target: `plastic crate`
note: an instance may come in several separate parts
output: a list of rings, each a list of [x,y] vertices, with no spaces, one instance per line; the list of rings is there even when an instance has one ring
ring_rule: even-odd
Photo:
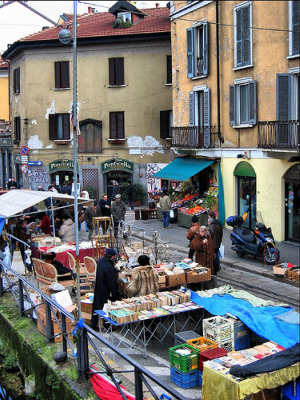
[[[200,351],[201,352],[202,352],[206,350],[216,348],[218,347],[217,343],[205,337],[198,337],[198,338],[187,340],[187,344],[194,347]]]
[[[203,380],[203,371],[201,370],[199,370],[199,386],[203,387],[202,386]]]
[[[281,387],[281,399],[284,400],[294,400],[299,399],[300,395],[300,379],[298,378],[290,382],[289,382]]]
[[[237,350],[242,350],[246,349],[250,347],[250,336],[244,336],[239,339],[236,339],[234,342],[234,350],[239,351]]]
[[[169,348],[169,353],[170,363],[171,367],[172,367],[178,370],[183,373],[192,371],[193,370],[198,370],[199,354],[199,350],[198,350],[191,346],[186,344],[181,344],[183,345],[176,346],[172,348]],[[186,349],[190,350],[190,354],[186,355],[182,355],[178,353],[177,352],[178,349]]]
[[[227,355],[228,352],[224,349],[218,347],[216,348],[210,349],[203,352],[199,353],[199,370],[203,371],[203,362],[215,359],[215,358],[219,358]]]
[[[199,370],[191,371],[193,372],[183,373],[178,371],[174,368],[171,367],[171,381],[175,383],[177,385],[181,387],[186,389],[189,388],[199,385]]]
[[[187,342],[187,340],[194,339],[199,337],[199,334],[193,331],[189,330],[190,331],[184,331],[177,333],[174,334],[174,346],[179,346],[177,345],[183,344]]]
[[[227,319],[220,316],[216,316],[203,320],[203,336],[216,342],[220,348],[221,347],[227,349],[223,344],[231,343],[231,350],[235,349],[234,348],[234,325],[232,321]]]
[[[218,344],[219,347],[227,351],[228,352],[234,351],[234,341],[232,340],[228,342],[224,342],[222,341],[219,343]]]

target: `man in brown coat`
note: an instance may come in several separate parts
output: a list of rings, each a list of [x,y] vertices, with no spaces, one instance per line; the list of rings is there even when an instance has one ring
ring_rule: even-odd
[[[192,218],[192,224],[188,232],[187,231],[187,236],[189,235],[193,235],[193,237],[190,241],[189,246],[189,250],[188,259],[189,257],[192,261],[195,251],[194,235],[196,231],[200,228],[200,224],[197,216],[195,214]]]

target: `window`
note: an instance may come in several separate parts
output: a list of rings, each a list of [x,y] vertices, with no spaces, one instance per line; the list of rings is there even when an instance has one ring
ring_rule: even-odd
[[[295,0],[289,2],[289,8],[290,12],[289,19],[289,26],[290,24],[289,31],[290,29],[289,38],[289,47],[290,45],[289,53],[291,56],[300,54],[300,2]]]
[[[190,137],[189,141],[190,145],[197,147],[210,147],[210,90],[209,88],[203,88],[205,89],[191,91],[189,94],[189,127],[194,127],[197,129],[190,129]]]
[[[230,126],[256,125],[256,116],[257,112],[256,108],[256,81],[249,81],[245,80],[244,82],[242,81],[234,85],[230,85],[230,101]]]
[[[14,117],[14,141],[16,142],[20,142],[21,138],[21,118],[19,117]]]
[[[172,84],[172,57],[171,55],[167,55],[167,84]]]
[[[16,94],[20,93],[20,68],[16,68],[13,72],[13,93]]]
[[[69,69],[69,61],[60,61],[54,63],[55,69],[55,88],[70,88]]]
[[[119,19],[123,21],[124,22],[132,22],[132,14],[129,12],[121,12],[117,14],[117,19]]]
[[[83,153],[102,153],[102,121],[86,120],[80,123],[81,139],[79,147]]]
[[[109,58],[109,85],[113,86],[120,85],[124,85],[124,58]]]
[[[200,23],[200,25],[187,29],[187,76],[190,78],[203,76],[208,74],[208,26],[207,22]]]
[[[168,111],[170,110],[166,111],[161,111],[160,114],[160,138],[162,139],[171,138],[172,136],[171,132],[171,128],[173,124],[173,116],[172,111]]]
[[[248,2],[234,8],[234,50],[235,58],[234,67],[243,67],[252,65],[252,14],[251,3]]]
[[[110,139],[123,139],[125,138],[124,129],[124,112],[110,112]]]
[[[70,116],[69,112],[64,114],[49,114],[49,139],[52,140],[70,140]]]

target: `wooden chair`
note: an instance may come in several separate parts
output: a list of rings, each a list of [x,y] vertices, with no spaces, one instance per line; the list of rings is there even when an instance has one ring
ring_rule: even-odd
[[[96,278],[97,263],[96,262],[94,258],[87,256],[85,257],[84,258],[84,262],[87,273],[88,279],[88,281],[93,282],[95,282]]]
[[[77,273],[76,268],[76,261],[74,255],[69,252],[67,252],[68,259],[69,263],[69,265],[73,273]],[[85,269],[84,263],[80,263],[79,261],[79,265],[80,279],[82,279],[87,276],[86,267]]]
[[[39,283],[41,283],[49,285],[53,283],[54,282],[56,282],[67,288],[68,287],[74,287],[75,283],[74,279],[58,280],[58,276],[56,268],[51,264],[35,258],[31,259],[33,261],[36,273],[36,277],[39,285]]]
[[[91,286],[91,282],[89,281],[87,271],[84,265],[84,263],[79,263],[79,270],[80,276],[76,278],[79,278],[80,286],[80,296],[86,293],[91,292],[92,288]],[[75,258],[71,253],[67,252],[69,263],[70,268],[72,269],[73,273],[77,274],[76,269],[76,262]],[[74,285],[76,296],[77,294],[77,283],[75,283]]]
[[[109,217],[94,217],[93,220],[93,234],[91,237],[91,241],[94,248],[98,247],[97,246],[97,242],[103,246],[107,246],[108,248],[111,244],[111,240],[112,240],[110,233],[111,218]],[[100,227],[104,224],[105,229],[105,233],[101,235],[100,234]]]

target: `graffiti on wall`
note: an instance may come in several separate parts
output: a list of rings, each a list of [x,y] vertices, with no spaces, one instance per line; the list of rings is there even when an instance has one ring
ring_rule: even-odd
[[[33,168],[32,170],[31,183],[32,189],[36,189],[35,190],[39,187],[41,184],[46,191],[50,183],[50,177],[49,170],[50,169],[46,168],[45,169],[40,167],[38,168]]]
[[[147,191],[150,192],[151,192],[156,189],[161,189],[161,179],[152,177],[154,174],[159,171],[167,165],[167,164],[166,164],[151,163],[147,164],[147,171],[146,175],[147,183]]]

